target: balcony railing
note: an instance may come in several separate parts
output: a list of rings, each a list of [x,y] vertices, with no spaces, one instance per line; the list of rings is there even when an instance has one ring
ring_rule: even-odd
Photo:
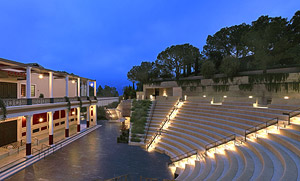
[[[55,103],[66,102],[66,99],[63,97],[60,97],[56,98],[36,98],[28,99],[24,98],[20,99],[2,99],[6,107],[16,106],[31,105],[40,104]],[[93,97],[80,97],[81,101],[92,100],[98,100]],[[71,97],[69,98],[70,102],[79,101],[79,97]]]

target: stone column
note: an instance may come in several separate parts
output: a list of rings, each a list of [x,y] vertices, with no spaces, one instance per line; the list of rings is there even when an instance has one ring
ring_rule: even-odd
[[[93,114],[94,125],[97,125],[97,105],[95,105],[92,107],[94,108],[93,111],[94,109]]]
[[[87,80],[86,85],[86,96],[89,97],[89,88],[90,84],[89,86],[89,80]]]
[[[27,115],[26,118],[26,156],[30,156],[32,154],[31,151],[31,147],[32,131],[31,129],[33,117],[32,115]]]
[[[88,106],[87,109],[86,123],[87,126],[85,127],[89,128],[90,124],[90,106]]]
[[[80,78],[78,78],[77,81],[77,95],[79,98],[81,94],[80,93],[81,89],[80,88]]]
[[[69,97],[69,83],[68,85],[69,81],[69,77],[68,74],[65,78],[66,84],[66,89],[65,96],[68,97]]]
[[[32,105],[31,92],[31,67],[27,67],[26,70],[26,91],[27,105]]]
[[[66,114],[65,129],[65,136],[66,138],[69,137],[69,110],[67,109],[65,110]]]
[[[80,132],[80,107],[77,107],[77,132]]]
[[[49,113],[48,111],[49,126],[49,144],[50,146],[53,145],[53,131],[54,127],[53,120],[53,113],[51,110]]]
[[[50,102],[53,103],[54,102],[53,99],[53,72],[49,72],[49,94]]]
[[[97,95],[96,92],[97,92],[96,81],[94,81],[94,97],[98,96]]]

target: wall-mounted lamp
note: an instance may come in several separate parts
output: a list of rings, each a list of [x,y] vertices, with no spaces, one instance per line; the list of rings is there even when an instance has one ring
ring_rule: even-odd
[[[288,96],[284,96],[284,99],[289,99],[289,97]]]
[[[39,118],[39,122],[43,122],[43,118]]]
[[[43,79],[43,74],[40,74],[39,77],[41,79]]]
[[[73,85],[75,82],[75,80],[72,80]]]
[[[94,86],[93,82],[89,84],[91,85],[89,86],[93,87]]]
[[[227,98],[227,96],[225,95],[222,97]]]
[[[252,97],[254,96],[249,96],[250,99],[254,98]]]
[[[207,95],[203,95],[204,99],[206,96]]]
[[[73,110],[72,115],[75,115],[75,111],[74,112]]]

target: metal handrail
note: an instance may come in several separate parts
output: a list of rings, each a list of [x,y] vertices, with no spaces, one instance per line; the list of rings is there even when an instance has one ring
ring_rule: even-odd
[[[149,122],[148,126],[145,137],[144,142],[145,144],[146,142],[147,138],[150,127],[152,121],[153,115],[154,110],[156,106],[156,101],[153,101],[153,108],[151,105],[150,119],[150,124]]]
[[[291,118],[300,114],[300,112],[299,112],[296,114],[292,116],[291,117],[291,113],[298,111],[300,111],[300,108],[298,108],[296,109],[288,112],[284,112],[283,115],[288,115],[288,125],[290,125],[290,118]]]
[[[277,117],[266,121],[266,122],[258,124],[252,127],[245,129],[244,134],[245,142],[247,139],[247,135],[251,134],[252,133],[256,132],[260,130],[276,124],[278,125],[278,122],[279,118]],[[277,120],[274,122],[269,124],[267,123],[274,121],[272,120]]]
[[[177,103],[176,103],[171,112],[167,117],[166,115],[166,118],[163,122],[163,123],[160,128],[158,128],[154,136],[152,136],[152,138],[150,142],[146,145],[146,149],[148,150],[151,145],[154,141],[158,135],[161,135],[161,131],[166,123],[169,122],[170,118],[170,117],[173,113],[174,111],[178,109],[177,107],[178,105],[181,101],[181,99],[178,99]]]
[[[185,153],[171,158],[171,163],[169,163],[169,165],[180,160],[182,160],[191,156],[199,154],[198,153],[198,149],[194,149],[192,150],[191,150],[187,152],[185,152]]]
[[[128,177],[129,179],[129,174],[125,174],[125,175],[118,176],[110,179],[104,180],[107,181],[116,181],[125,179],[125,181],[127,181]]]
[[[232,134],[232,135],[227,136],[216,141],[209,143],[205,145],[205,152],[206,152],[210,149],[217,147],[223,144],[225,144],[231,141],[235,140],[236,136],[236,134]]]

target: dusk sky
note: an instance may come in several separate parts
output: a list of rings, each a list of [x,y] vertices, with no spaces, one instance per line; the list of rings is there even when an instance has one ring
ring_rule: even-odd
[[[250,23],[262,15],[281,16],[290,19],[300,7],[300,0],[258,0],[244,1],[238,0],[232,1],[168,0],[25,0],[0,0],[0,57],[16,61],[27,63],[35,62],[49,69],[60,70],[97,80],[97,84],[115,86],[120,94],[124,86],[131,84],[127,79],[127,73],[133,65],[139,65],[141,61],[154,61],[159,53],[167,47],[176,44],[190,43],[202,50],[208,35],[212,35],[222,27],[235,25],[243,23]]]

